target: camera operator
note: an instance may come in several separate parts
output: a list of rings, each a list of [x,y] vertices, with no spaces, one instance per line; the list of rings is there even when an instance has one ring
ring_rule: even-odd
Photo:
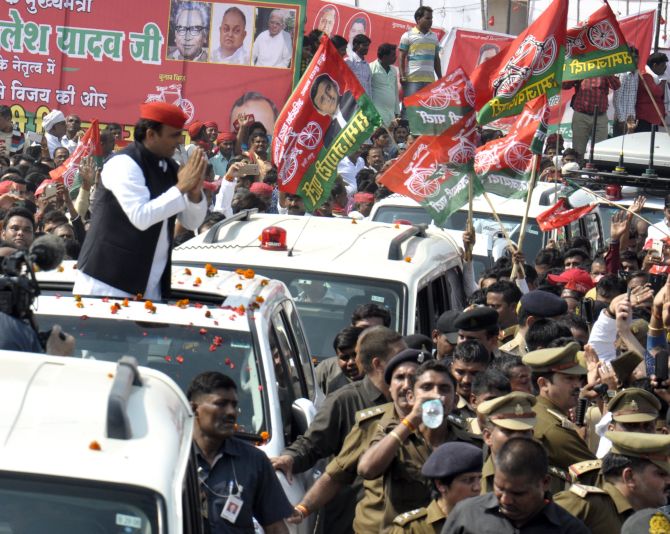
[[[54,325],[48,333],[38,334],[31,308],[35,296],[40,293],[32,269],[33,262],[43,270],[49,270],[59,266],[64,254],[64,247],[58,238],[43,237],[38,239],[27,254],[12,247],[12,243],[0,242],[0,267],[2,271],[0,275],[0,350],[12,350],[26,352],[45,352],[53,355],[68,356],[74,353],[74,338],[64,333],[59,325]]]

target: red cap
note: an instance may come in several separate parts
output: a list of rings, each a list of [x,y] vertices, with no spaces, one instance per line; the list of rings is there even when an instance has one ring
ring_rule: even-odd
[[[353,198],[354,202],[359,203],[370,203],[374,202],[374,196],[372,193],[360,192],[361,193],[356,193]]]
[[[184,113],[178,106],[172,104],[161,102],[154,102],[150,103],[145,103],[140,106],[140,118],[155,121],[178,129],[182,129],[188,117]]]
[[[1,182],[0,183],[0,194],[4,194],[9,192],[14,182],[11,180],[5,180]]]
[[[198,135],[205,126],[204,122],[199,121],[195,121],[189,125],[188,129],[188,133],[191,138],[197,137]]]
[[[218,131],[218,124],[214,121],[207,121],[203,124],[208,128],[216,128]]]
[[[233,141],[233,143],[236,139],[236,135],[232,132],[222,132],[217,136],[216,141],[217,144],[226,141]]]
[[[550,282],[554,284],[564,284],[565,289],[577,291],[581,293],[585,293],[596,286],[589,273],[579,268],[573,268],[565,271],[559,275],[549,274],[547,277]]]
[[[250,187],[250,192],[259,195],[271,195],[273,191],[273,187],[271,185],[261,182],[253,182]]]

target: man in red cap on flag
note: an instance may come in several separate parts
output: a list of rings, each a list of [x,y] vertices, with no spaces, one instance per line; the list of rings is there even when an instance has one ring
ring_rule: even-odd
[[[91,227],[81,250],[73,293],[79,295],[131,297],[141,293],[146,299],[159,300],[169,293],[171,275],[170,270],[170,254],[176,217],[187,230],[196,230],[205,218],[207,207],[202,188],[207,162],[204,151],[196,146],[185,166],[178,168],[172,157],[182,135],[182,129],[187,118],[179,107],[165,103],[147,103],[140,106],[140,118],[135,127],[135,141],[110,159],[103,168],[99,193],[91,210],[92,214]]]

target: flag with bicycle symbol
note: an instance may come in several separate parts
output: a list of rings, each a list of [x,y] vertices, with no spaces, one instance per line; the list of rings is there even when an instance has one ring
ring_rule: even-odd
[[[477,67],[471,77],[475,90],[476,97],[477,121],[483,125],[500,118],[519,114],[528,102],[544,94],[551,96],[560,91],[563,70],[568,0],[553,0],[552,4],[531,25],[500,52]]]
[[[486,191],[507,198],[522,198],[526,196],[534,161],[533,154],[541,154],[548,125],[549,108],[545,94],[526,105],[523,111],[509,132],[505,137],[493,140],[477,148],[474,163],[474,171],[480,179]]]
[[[328,38],[324,36],[316,54],[276,121],[272,144],[272,159],[278,170],[278,184],[280,191],[299,195],[303,198],[306,209],[311,212],[318,208],[328,198],[337,174],[337,165],[344,158],[358,149],[382,123],[382,119],[358,80],[346,64]]]
[[[563,81],[578,80],[597,76],[601,76],[630,71],[634,68],[634,63],[625,39],[610,5],[606,3],[591,15],[586,23],[568,30],[566,36],[566,56],[564,66]]]
[[[475,91],[463,68],[459,67],[444,77],[439,79],[403,100],[412,133],[430,135],[439,135],[475,108]]]

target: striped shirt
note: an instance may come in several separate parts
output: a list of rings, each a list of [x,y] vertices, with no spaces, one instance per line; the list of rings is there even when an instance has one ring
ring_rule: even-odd
[[[420,31],[416,26],[410,30],[404,33],[400,41],[399,50],[407,53],[408,57],[408,71],[406,76],[407,82],[431,82],[435,80],[435,69],[434,65],[436,56],[439,52],[440,48],[438,37],[434,32],[429,31],[425,34]]]

